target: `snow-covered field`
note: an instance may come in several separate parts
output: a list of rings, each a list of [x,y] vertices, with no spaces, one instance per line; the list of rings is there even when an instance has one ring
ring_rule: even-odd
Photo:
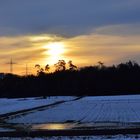
[[[8,138],[10,137],[6,138],[1,138],[1,140],[140,140],[140,135],[115,135],[113,136],[82,136],[84,137],[79,136],[75,136],[67,137],[69,136],[62,137],[64,136],[58,137],[48,137],[44,138],[46,137],[42,138]]]
[[[57,96],[55,97],[48,97],[47,99],[35,98],[30,98],[11,99],[3,98],[5,99],[0,99],[0,115],[4,114],[18,111],[26,109],[28,109],[40,106],[47,105],[60,101],[66,101],[74,99],[76,97],[64,96]]]
[[[140,127],[140,95],[128,95],[124,96],[107,96],[93,97],[91,96],[79,98],[75,97],[69,97],[64,96],[58,97],[52,97],[45,99],[37,98],[15,99],[0,99],[0,109],[1,121],[0,130],[1,132],[6,131],[6,132],[13,131],[28,131],[28,132],[36,130],[37,131],[48,130],[52,131],[53,130],[64,130],[68,131],[72,130],[76,131],[80,130],[80,134],[84,132],[84,130],[104,130],[113,129],[117,130],[128,129],[133,129],[138,131]],[[70,139],[67,137],[62,137],[65,139]],[[98,137],[98,139],[102,139],[102,137]],[[54,105],[50,104],[58,103]],[[51,105],[49,107],[45,105]],[[40,108],[34,108],[38,106]],[[25,110],[29,108],[31,110]],[[21,112],[15,112],[19,110]],[[9,112],[11,114],[5,114]],[[119,135],[120,133],[114,133]],[[111,139],[117,139],[114,137]],[[120,136],[123,137],[125,136]],[[129,137],[124,137],[127,138]]]
[[[130,95],[126,96],[111,96],[91,97],[85,97],[75,101],[71,101],[60,104],[52,108],[46,109],[48,110],[39,111],[28,114],[21,117],[13,118],[8,120],[9,123],[28,123],[35,124],[42,123],[40,124],[49,123],[58,123],[71,122],[92,123],[107,123],[111,122],[116,123],[139,123],[140,121],[140,95]]]
[[[6,132],[9,131],[7,132],[12,131],[16,131],[14,129],[4,128],[0,127],[0,132]]]

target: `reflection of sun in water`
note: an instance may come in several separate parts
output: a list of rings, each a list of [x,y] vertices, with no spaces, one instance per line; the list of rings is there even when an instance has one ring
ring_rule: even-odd
[[[58,124],[60,123],[53,123],[55,124],[51,123],[49,124],[45,124],[37,125],[33,126],[33,129],[36,130],[62,130],[71,129],[76,125],[72,123],[71,124],[67,123],[61,124],[62,123]]]
[[[66,50],[65,51],[65,46],[63,42],[51,42],[51,43],[44,45],[45,50],[46,48],[46,54],[50,57],[48,58],[49,62],[49,63],[54,64],[55,63],[60,59],[62,59],[63,55]]]

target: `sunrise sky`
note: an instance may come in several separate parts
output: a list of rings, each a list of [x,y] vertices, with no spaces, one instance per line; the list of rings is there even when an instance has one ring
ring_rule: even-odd
[[[43,67],[46,63],[52,65],[61,59],[67,60],[72,60],[74,64],[78,66],[93,65],[100,61],[104,62],[107,65],[115,64],[126,61],[130,60],[134,60],[140,63],[140,0],[0,0],[0,65],[0,72],[9,72],[9,64],[6,64],[10,61],[11,57],[15,63],[14,67],[14,73],[21,74],[25,74],[26,63],[27,64],[29,73],[33,73],[36,71],[34,67],[35,64],[39,64]]]

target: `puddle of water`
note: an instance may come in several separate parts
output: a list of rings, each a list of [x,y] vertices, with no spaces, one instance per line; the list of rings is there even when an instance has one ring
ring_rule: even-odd
[[[33,125],[31,129],[36,130],[63,130],[78,129],[92,129],[105,127],[110,126],[110,127],[114,127],[117,125],[113,123],[114,124],[110,123],[112,124],[108,123],[80,123],[82,124],[74,123],[48,123],[46,124],[39,124]]]
[[[74,128],[76,124],[72,123],[52,123],[48,124],[42,124],[34,125],[32,128],[32,129],[37,130],[66,130]]]
[[[100,122],[96,123],[55,123],[39,124],[33,125],[31,129],[34,130],[64,130],[79,129],[96,129],[111,128],[109,129],[114,128],[129,128],[127,127],[131,128],[133,126],[131,125],[127,125],[129,124],[124,125],[117,123],[109,123]],[[136,127],[135,124],[134,127]]]

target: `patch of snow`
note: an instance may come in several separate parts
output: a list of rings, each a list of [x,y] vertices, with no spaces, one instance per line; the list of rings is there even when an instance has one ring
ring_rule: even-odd
[[[15,138],[5,137],[0,139],[3,140],[24,140],[22,139],[29,140],[140,140],[140,135],[115,135],[111,136],[65,136],[53,137],[55,136],[51,137],[44,137],[40,138],[42,137],[30,138],[29,137],[23,138]]]
[[[129,96],[110,96],[110,99],[107,95],[107,97],[85,97],[75,101],[66,102],[62,104],[60,104],[54,107],[43,111],[39,111],[20,117],[15,118],[8,120],[8,122],[13,123],[29,123],[33,124],[44,123],[60,123],[72,121],[80,122],[85,123],[98,123],[110,122],[131,123],[140,122],[140,95],[131,95],[133,96],[127,95]]]
[[[64,101],[62,100],[66,101],[74,99],[76,97],[70,96],[52,96],[45,99],[37,98],[33,98],[17,99],[11,99],[1,98],[0,101],[0,115],[13,112],[22,110],[27,109],[28,109],[40,106],[47,105],[54,103],[58,101]]]
[[[86,99],[89,100],[113,100],[111,101],[116,100],[120,100],[118,101],[123,100],[136,100],[136,99],[140,100],[140,95],[117,95],[113,96],[88,96],[83,99],[86,100]]]
[[[16,131],[14,129],[4,128],[0,127],[0,132],[5,132],[12,131]]]

